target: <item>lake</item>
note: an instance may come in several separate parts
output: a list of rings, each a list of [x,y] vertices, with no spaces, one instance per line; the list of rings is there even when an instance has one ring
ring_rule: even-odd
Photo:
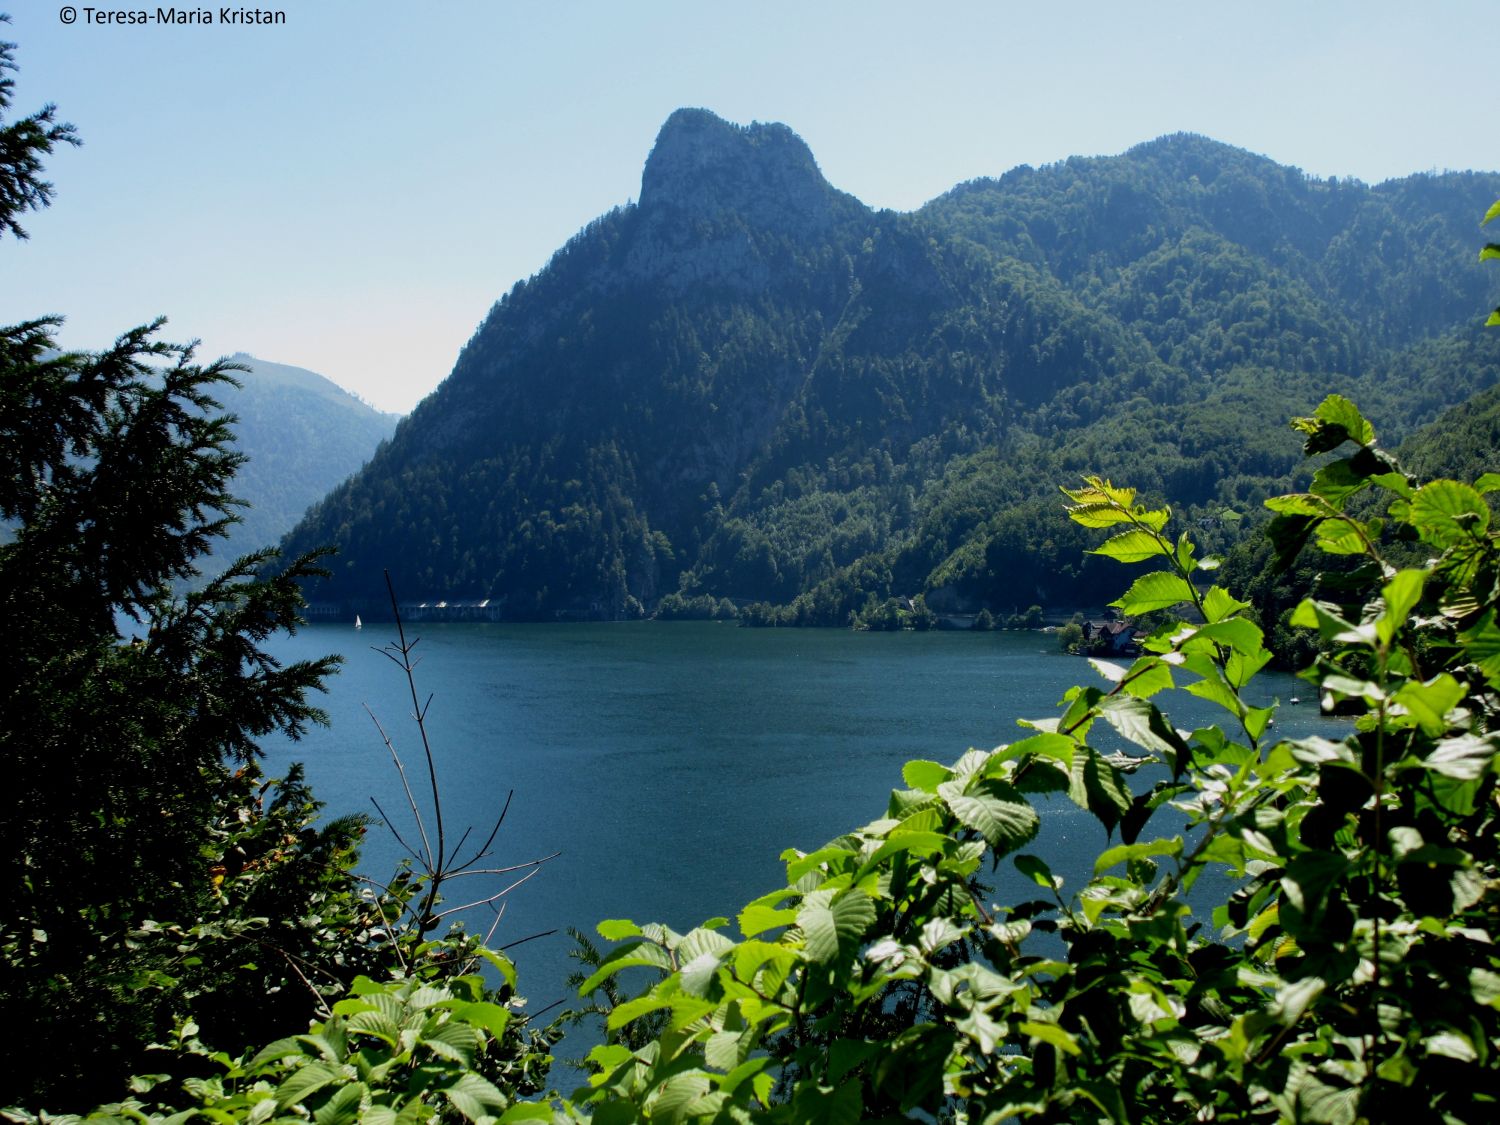
[[[496,945],[555,930],[512,951],[533,1010],[564,998],[569,925],[588,931],[605,917],[663,922],[681,931],[785,884],[779,853],[788,846],[808,850],[882,815],[907,759],[928,758],[949,764],[971,746],[987,748],[1025,736],[1015,720],[1055,715],[1062,692],[1075,682],[1103,682],[1084,660],[1059,653],[1055,634],[1024,632],[855,633],[843,630],[737,628],[730,624],[641,622],[561,625],[430,624],[416,627],[419,692],[433,697],[427,721],[438,769],[450,842],[468,825],[482,842],[512,788],[514,797],[489,865],[500,866],[561,852],[510,896]],[[347,661],[323,702],[332,722],[296,743],[267,746],[269,770],[299,759],[330,814],[371,810],[372,795],[411,840],[410,814],[394,768],[365,706],[378,717],[400,750],[419,798],[428,785],[403,673],[370,647],[394,639],[394,625],[372,624],[359,633],[349,626],[314,625],[274,645],[283,660],[341,652]],[[1029,848],[1076,886],[1105,840],[1097,823],[1062,797],[1041,801],[1044,831]],[[388,874],[403,851],[378,824],[370,829],[362,869],[376,878]],[[1179,728],[1219,721],[1223,711],[1178,691],[1162,702]],[[1334,730],[1306,703],[1279,711],[1276,726],[1283,737]],[[1311,691],[1291,676],[1266,674],[1254,685],[1253,704]],[[1021,892],[1020,876],[1006,866],[998,874],[998,898]],[[1096,745],[1117,750],[1099,724]],[[456,884],[455,894],[481,884],[477,878]]]

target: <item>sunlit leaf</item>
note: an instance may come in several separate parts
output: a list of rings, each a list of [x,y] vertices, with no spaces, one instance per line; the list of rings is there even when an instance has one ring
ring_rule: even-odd
[[[997,853],[1004,854],[1021,846],[1033,838],[1039,829],[1040,823],[1037,813],[1022,793],[1013,786],[996,778],[984,778],[973,785],[965,792],[954,790],[955,783],[948,783],[939,790],[953,813],[962,823],[978,832]]]
[[[1120,598],[1110,604],[1118,607],[1129,617],[1191,601],[1193,597],[1193,591],[1185,579],[1173,573],[1158,571],[1138,577],[1127,592]]]
[[[804,933],[804,952],[808,959],[819,964],[832,963],[840,954],[849,955],[857,946],[865,931],[876,919],[875,905],[868,895],[857,889],[848,889],[827,904],[817,903],[804,907],[798,914],[797,923]]]
[[[1471,486],[1449,480],[1436,480],[1428,483],[1418,490],[1410,505],[1410,520],[1423,534],[1424,540],[1445,547],[1483,534],[1489,526],[1490,510],[1481,495]]]
[[[1135,529],[1110,538],[1089,553],[1111,558],[1124,563],[1137,563],[1153,557],[1168,555],[1168,549],[1157,537],[1143,530]]]

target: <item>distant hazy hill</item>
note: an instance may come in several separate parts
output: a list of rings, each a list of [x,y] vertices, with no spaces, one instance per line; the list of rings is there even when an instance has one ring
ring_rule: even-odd
[[[645,166],[639,203],[598,218],[492,309],[445,380],[361,473],[333,491],[289,537],[293,549],[337,542],[336,579],[315,596],[375,607],[386,566],[410,598],[492,598],[515,618],[642,613],[673,593],[779,604],[786,620],[840,623],[875,599],[925,592],[935,604],[974,608],[1108,600],[1119,576],[1081,555],[1085,537],[1058,515],[1056,485],[1092,470],[1128,479],[1224,541],[1246,533],[1264,497],[1300,468],[1298,444],[1282,423],[1334,388],[1356,396],[1392,439],[1496,381],[1500,339],[1472,327],[1497,300],[1495,276],[1477,265],[1478,219],[1500,192],[1500,175],[1418,176],[1377,186],[1322,180],[1198,136],[1169,136],[1113,158],[1081,159],[959,186],[912,215],[873,211],[826,183],[806,145],[784,125],[733,126],[702,110],[682,110],[668,119]]]
[[[307,508],[368,461],[380,443],[393,434],[399,416],[378,411],[318,374],[296,367],[264,361],[241,353],[231,358],[250,369],[235,375],[242,388],[224,388],[218,396],[226,410],[239,418],[235,428],[238,448],[249,457],[232,484],[235,495],[251,504],[240,512],[242,520],[201,569],[207,575],[215,574],[236,557],[268,545],[275,545],[305,512]]]

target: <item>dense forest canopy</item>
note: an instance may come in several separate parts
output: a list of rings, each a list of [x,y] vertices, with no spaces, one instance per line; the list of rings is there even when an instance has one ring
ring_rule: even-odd
[[[443,383],[362,473],[333,492],[289,538],[290,549],[337,543],[336,579],[318,596],[367,610],[378,605],[384,566],[410,599],[491,599],[508,618],[607,617],[757,603],[757,620],[837,624],[897,594],[957,610],[1100,604],[1111,596],[1068,533],[1037,519],[1057,483],[1087,471],[1128,476],[1228,548],[1257,525],[1260,500],[1291,484],[1299,465],[1296,441],[1264,420],[1310,410],[1329,389],[1356,395],[1389,435],[1402,436],[1494,382],[1500,350],[1463,312],[1495,301],[1496,278],[1474,264],[1478,216],[1500,190],[1500,175],[1423,174],[1379,185],[1320,179],[1196,135],[1167,136],[1115,157],[1080,159],[960,185],[913,214],[874,211],[826,184],[806,146],[783,125],[731,126],[703,110],[682,110],[667,121],[645,167],[640,202],[598,218],[492,309]]]

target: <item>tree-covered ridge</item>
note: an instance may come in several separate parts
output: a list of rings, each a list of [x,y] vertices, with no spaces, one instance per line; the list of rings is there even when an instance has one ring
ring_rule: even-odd
[[[375,608],[385,565],[414,598],[484,600],[516,618],[649,614],[671,593],[696,604],[774,607],[756,619],[834,624],[892,596],[925,594],[953,607],[1000,610],[1106,600],[1094,574],[1034,520],[1056,479],[1126,470],[1141,488],[1231,539],[1263,498],[1289,485],[1297,453],[1284,434],[1254,421],[1312,407],[1330,387],[1356,396],[1397,436],[1489,385],[1495,345],[1454,324],[1455,311],[1483,303],[1494,279],[1468,266],[1479,237],[1472,218],[1500,189],[1500,176],[1421,176],[1378,186],[1320,180],[1199,137],[1168,137],[1117,157],[1077,161],[960,186],[913,215],[872,211],[826,184],[805,145],[783,126],[735,127],[694,109],[669,119],[646,165],[640,202],[599,218],[493,308],[442,385],[365,471],[329,496],[288,541],[294,549],[331,541],[341,548],[330,599]]]
[[[368,461],[378,446],[393,433],[399,417],[378,411],[320,375],[298,367],[261,360],[241,353],[230,358],[244,369],[235,374],[236,385],[225,385],[217,394],[224,410],[235,418],[232,427],[236,449],[244,455],[233,485],[236,496],[244,502],[238,522],[197,568],[205,578],[219,573],[239,556],[275,544],[315,502]]]

